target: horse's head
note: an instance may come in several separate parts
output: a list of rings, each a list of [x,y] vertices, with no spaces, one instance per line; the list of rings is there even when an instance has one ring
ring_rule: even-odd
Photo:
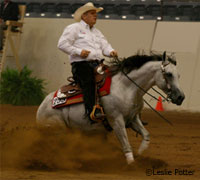
[[[179,80],[180,76],[177,71],[176,65],[176,61],[173,58],[169,57],[166,56],[166,52],[163,53],[163,54],[161,67],[159,71],[156,75],[156,85],[168,95],[168,98],[170,98],[172,102],[173,103],[177,105],[181,105],[185,97],[185,96],[179,85]]]

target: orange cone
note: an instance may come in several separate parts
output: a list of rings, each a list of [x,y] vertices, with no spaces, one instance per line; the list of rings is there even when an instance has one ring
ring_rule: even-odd
[[[164,111],[162,103],[162,99],[159,95],[159,98],[155,109],[158,111]]]

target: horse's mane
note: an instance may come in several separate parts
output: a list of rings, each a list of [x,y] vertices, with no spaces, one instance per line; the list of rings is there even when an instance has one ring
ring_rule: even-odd
[[[131,57],[121,59],[121,60],[117,58],[112,60],[111,62],[112,70],[113,68],[113,73],[115,74],[120,71],[122,71],[128,73],[133,70],[141,68],[142,66],[148,62],[153,61],[162,61],[162,55],[160,54],[153,54],[149,55],[143,54],[135,54],[137,55],[129,56]],[[172,64],[176,65],[176,61],[170,57],[168,55],[168,62],[169,60]]]

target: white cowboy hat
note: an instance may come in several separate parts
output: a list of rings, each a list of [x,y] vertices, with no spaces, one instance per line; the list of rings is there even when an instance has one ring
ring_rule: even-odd
[[[79,8],[75,11],[74,16],[75,21],[79,22],[81,19],[82,14],[83,14],[88,11],[91,10],[96,10],[97,13],[103,10],[103,8],[101,7],[98,8],[94,6],[92,2],[89,2]]]

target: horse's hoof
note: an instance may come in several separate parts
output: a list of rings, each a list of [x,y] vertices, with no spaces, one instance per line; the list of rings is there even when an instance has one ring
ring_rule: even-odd
[[[134,161],[134,159],[127,159],[127,164],[129,165],[133,163]]]
[[[127,163],[129,165],[134,162],[134,158],[132,152],[129,152],[125,154]]]
[[[138,153],[140,156],[144,151],[145,150],[148,148],[150,141],[144,140],[143,140],[139,148]]]

